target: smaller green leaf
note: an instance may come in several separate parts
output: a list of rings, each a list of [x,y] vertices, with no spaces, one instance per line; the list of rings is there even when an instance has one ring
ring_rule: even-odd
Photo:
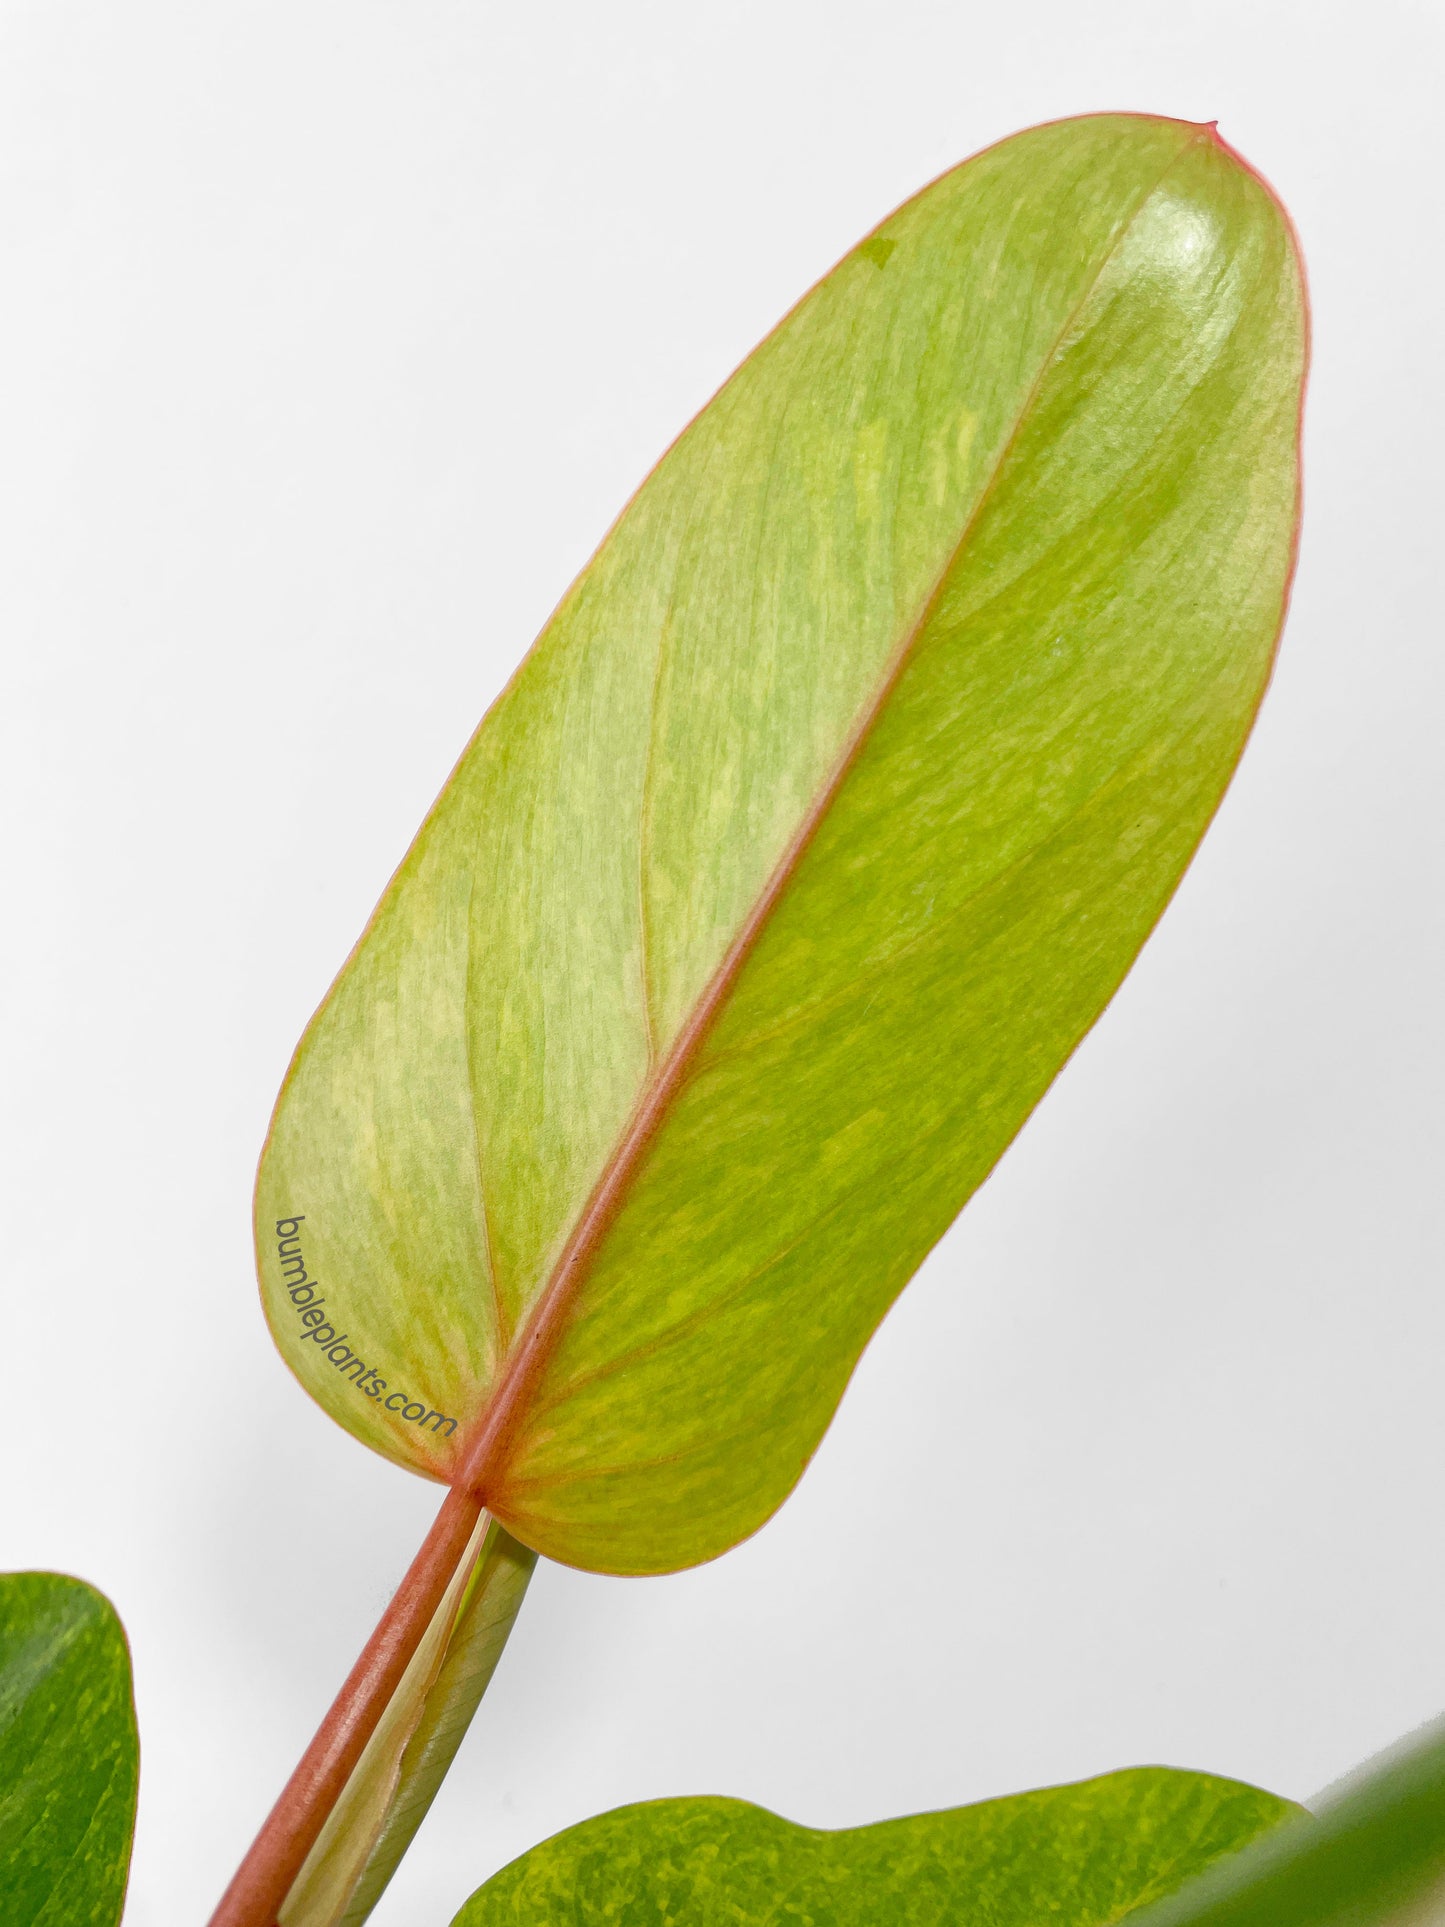
[[[1163,1768],[1140,1768],[1069,1785],[843,1831],[810,1831],[741,1801],[708,1797],[671,1799],[618,1809],[563,1832],[505,1868],[468,1900],[452,1927],[573,1927],[592,1922],[630,1927],[950,1927],[977,1922],[992,1927],[1100,1927],[1157,1898],[1300,1811],[1288,1802],[1239,1782]]]
[[[87,1584],[61,1575],[43,1572],[0,1575],[0,1889],[5,1927],[116,1927],[124,1902],[136,1807],[138,1750],[128,1647],[119,1619],[107,1600]]]
[[[1386,1927],[1428,1927],[1445,1916],[1445,1721],[1354,1775],[1342,1792],[1322,1806],[1315,1825],[1254,1844],[1138,1919],[1131,1927]]]
[[[369,1917],[432,1803],[499,1661],[536,1563],[536,1555],[483,1515],[470,1547],[398,1689],[280,1911],[280,1927],[357,1927]]]

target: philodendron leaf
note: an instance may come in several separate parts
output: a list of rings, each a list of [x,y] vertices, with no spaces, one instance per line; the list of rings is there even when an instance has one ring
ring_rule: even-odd
[[[137,1796],[138,1750],[128,1649],[119,1620],[104,1596],[77,1580],[49,1572],[0,1575],[0,1902],[4,1927],[113,1927],[120,1918],[126,1887]]]
[[[466,1557],[323,1831],[279,1913],[280,1927],[357,1927],[368,1918],[427,1813],[494,1672],[535,1566],[536,1555],[486,1518],[478,1528],[476,1557]]]
[[[875,1325],[1104,1007],[1178,882],[1234,768],[1268,675],[1292,565],[1305,322],[1299,263],[1279,204],[1206,125],[1111,114],[1033,129],[956,168],[890,217],[799,304],[677,441],[639,491],[483,723],[296,1054],[257,1180],[259,1261],[266,1310],[281,1354],[327,1411],[370,1445],[419,1471],[466,1484],[519,1539],[563,1561],[613,1572],[674,1569],[716,1554],[762,1523],[800,1476]]]
[[[1429,1927],[1445,1918],[1445,1721],[1358,1773],[1336,1796],[1321,1803],[1315,1825],[1303,1830],[1289,1829],[1240,1853],[1140,1916],[1136,1927]]]
[[[529,1852],[487,1882],[455,1916],[455,1927],[572,1927],[575,1923],[613,1923],[615,1927],[776,1927],[802,1921],[817,1927],[1068,1927],[1107,1927],[1294,1815],[1299,1809],[1255,1788],[1205,1775],[1148,1767],[947,1811],[837,1832],[811,1831],[740,1801],[712,1798],[670,1799],[624,1808],[576,1826]]]

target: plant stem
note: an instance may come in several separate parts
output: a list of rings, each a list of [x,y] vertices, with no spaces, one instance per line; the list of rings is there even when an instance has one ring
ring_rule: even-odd
[[[481,1502],[467,1492],[450,1490],[419,1552],[213,1914],[209,1927],[274,1927],[278,1912],[428,1627],[482,1512]]]

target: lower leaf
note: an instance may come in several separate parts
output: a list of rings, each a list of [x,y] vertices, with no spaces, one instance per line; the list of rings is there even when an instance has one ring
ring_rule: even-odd
[[[115,1927],[121,1916],[130,1862],[138,1781],[138,1748],[128,1647],[119,1619],[104,1596],[78,1580],[51,1572],[0,1575],[0,1889],[5,1927]]]
[[[663,1800],[616,1810],[561,1833],[501,1871],[466,1902],[451,1927],[576,1927],[577,1922],[625,1922],[627,1927],[767,1927],[793,1921],[817,1927],[950,1927],[976,1922],[992,1927],[1101,1927],[1172,1891],[1216,1861],[1287,1821],[1289,1833],[1308,1823],[1291,1803],[1236,1781],[1162,1768],[1140,1768],[1065,1786],[838,1832],[808,1830],[741,1801],[707,1797]]]

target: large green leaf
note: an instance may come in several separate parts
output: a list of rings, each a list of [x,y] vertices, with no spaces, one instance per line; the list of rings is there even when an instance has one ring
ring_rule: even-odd
[[[279,1913],[280,1927],[357,1927],[368,1918],[427,1813],[494,1672],[535,1566],[535,1555],[483,1516],[468,1555],[462,1561],[402,1680]]]
[[[1431,1927],[1445,1918],[1445,1724],[1439,1724],[1353,1777],[1349,1785],[1322,1805],[1312,1828],[1287,1830],[1240,1853],[1143,1914],[1130,1927]]]
[[[137,1794],[138,1750],[128,1649],[121,1624],[107,1601],[88,1585],[61,1575],[39,1572],[0,1576],[0,1901],[4,1927],[113,1927],[120,1918],[126,1887]]]
[[[452,1927],[558,1927],[607,1922],[613,1927],[792,1927],[1033,1927],[1107,1927],[1299,1812],[1285,1801],[1234,1781],[1157,1768],[1121,1772],[1081,1783],[845,1831],[810,1831],[740,1801],[711,1798],[672,1799],[619,1809],[561,1833],[501,1871],[463,1906]]]
[[[875,1325],[1102,1010],[1176,885],[1235,765],[1269,672],[1291,568],[1305,321],[1299,265],[1279,204],[1207,126],[1113,114],[1032,129],[953,170],[889,218],[802,301],[684,433],[636,495],[477,733],[294,1058],[257,1180],[262,1295],[281,1354],[327,1411],[373,1447],[425,1474],[466,1483],[521,1540],[564,1561],[610,1571],[670,1570],[714,1555],[762,1523],[800,1476]]]

